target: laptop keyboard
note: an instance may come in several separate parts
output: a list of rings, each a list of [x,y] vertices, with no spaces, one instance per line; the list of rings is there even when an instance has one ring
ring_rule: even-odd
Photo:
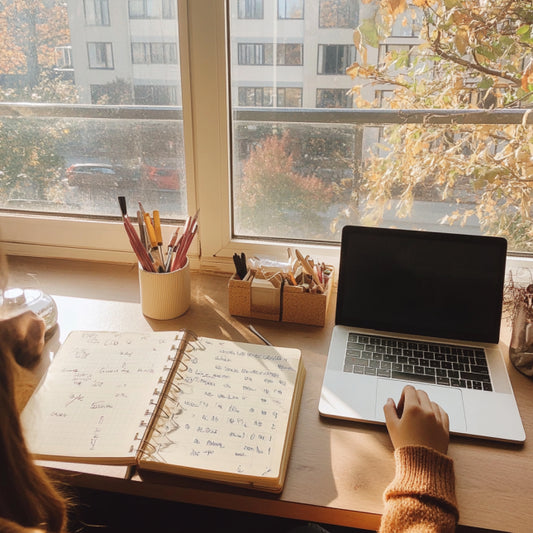
[[[406,339],[354,333],[349,333],[346,351],[344,371],[381,377],[463,388],[475,389],[489,391],[493,391],[484,349],[449,344],[414,341]]]

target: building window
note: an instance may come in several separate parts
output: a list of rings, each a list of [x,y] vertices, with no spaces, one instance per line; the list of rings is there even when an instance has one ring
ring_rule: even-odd
[[[345,74],[346,68],[350,66],[355,60],[356,56],[355,47],[352,45],[319,45],[318,50],[318,74],[326,75]]]
[[[134,88],[134,97],[136,105],[176,105],[177,101],[177,97],[176,88],[172,86],[152,85],[136,85]]]
[[[273,65],[273,45],[270,43],[252,44],[254,43],[238,43],[238,63],[241,65]]]
[[[304,0],[278,0],[278,19],[304,19]]]
[[[129,17],[132,19],[145,19],[158,18],[160,14],[157,6],[156,0],[129,0],[128,4],[129,8]]]
[[[378,64],[383,64],[385,61],[388,54],[391,54],[397,61],[397,67],[409,67],[412,63],[412,56],[411,52],[416,45],[400,44],[393,43],[395,44],[380,44],[378,54]]]
[[[353,29],[357,27],[359,23],[359,4],[357,0],[320,0],[319,9],[319,28],[348,28]]]
[[[55,68],[58,70],[70,70],[73,68],[72,55],[72,47],[70,46],[55,47]]]
[[[263,0],[238,0],[238,19],[263,19]]]
[[[162,18],[165,19],[176,19],[176,7],[177,3],[176,0],[162,0]]]
[[[390,108],[390,102],[394,96],[394,91],[389,89],[384,90],[376,90],[375,94],[375,98],[378,108]]]
[[[316,98],[316,108],[351,108],[353,105],[353,100],[352,96],[347,94],[347,89],[317,89]]]
[[[84,0],[85,21],[87,25],[108,26],[110,25],[109,8],[108,0]]]
[[[303,93],[302,88],[286,87],[280,87],[276,89],[277,99],[277,107],[302,107],[302,101]]]
[[[114,69],[112,44],[104,42],[88,42],[87,44],[88,50],[89,68],[94,69]]]
[[[175,43],[153,43],[137,42],[132,44],[132,61],[136,64],[177,64],[177,47]]]
[[[277,44],[276,50],[277,64],[279,65],[296,66],[303,65],[303,44],[290,44]]]
[[[273,87],[238,87],[238,105],[245,107],[273,107]]]

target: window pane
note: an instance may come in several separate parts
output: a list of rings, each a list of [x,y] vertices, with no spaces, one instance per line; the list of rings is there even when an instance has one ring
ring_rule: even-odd
[[[0,105],[6,109],[0,120],[0,207],[4,209],[102,216],[119,216],[117,195],[126,195],[134,217],[139,200],[150,210],[159,209],[163,218],[179,218],[186,214],[186,198],[176,10],[174,0],[125,0],[120,2],[121,10],[107,0],[88,0],[66,3],[58,0],[42,3],[7,3],[0,17],[10,22],[0,41],[0,47],[13,49],[12,59],[0,78]],[[25,102],[25,114],[12,111],[11,102]],[[30,35],[37,36],[37,49],[24,46]],[[111,18],[109,11],[111,3],[115,9]]]
[[[531,39],[529,20],[524,13],[500,21],[495,3],[481,2],[474,13],[461,6],[461,15],[422,9],[408,2],[399,7],[397,17],[387,11],[388,3],[341,0],[308,0],[304,3],[277,0],[277,14],[265,8],[264,19],[251,26],[231,16],[231,51],[252,38],[273,42],[276,62],[267,68],[253,65],[244,68],[231,56],[233,157],[232,180],[233,236],[337,242],[343,225],[352,223],[506,236],[511,250],[533,251],[532,231],[533,129],[522,109],[533,106],[533,69],[525,42]],[[258,98],[237,99],[237,91],[252,81],[255,87],[273,86],[275,99],[272,109],[259,109]],[[487,22],[483,35],[472,30],[481,19]],[[356,54],[354,32],[358,23],[355,40],[365,44]],[[438,29],[425,34],[427,24]]]

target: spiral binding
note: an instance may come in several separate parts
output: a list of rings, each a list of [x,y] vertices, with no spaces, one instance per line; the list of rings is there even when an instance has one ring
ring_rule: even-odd
[[[177,335],[175,340],[180,340],[178,346],[173,345],[171,349],[173,352],[168,357],[169,366],[164,368],[168,372],[165,377],[160,377],[158,384],[160,388],[156,388],[150,401],[150,406],[145,412],[145,418],[139,423],[139,430],[135,436],[135,440],[140,442],[137,449],[132,445],[131,452],[139,451],[143,459],[154,459],[160,451],[173,444],[170,434],[178,429],[179,425],[176,419],[182,411],[179,402],[179,396],[182,390],[176,382],[184,379],[181,372],[186,372],[189,368],[188,363],[194,363],[191,353],[196,350],[205,348],[200,348],[198,338],[195,333],[189,330],[182,330],[182,335]],[[182,359],[187,358],[187,363]]]

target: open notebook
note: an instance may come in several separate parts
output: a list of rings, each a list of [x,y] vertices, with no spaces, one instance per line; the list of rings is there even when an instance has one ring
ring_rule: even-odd
[[[276,492],[282,490],[298,413],[305,373],[300,350],[197,337],[189,332],[161,332],[139,333],[90,331],[76,331],[71,333],[58,351],[44,379],[27,404],[21,416],[28,447],[36,458],[59,461],[110,464],[138,465],[141,470],[160,471]]]

